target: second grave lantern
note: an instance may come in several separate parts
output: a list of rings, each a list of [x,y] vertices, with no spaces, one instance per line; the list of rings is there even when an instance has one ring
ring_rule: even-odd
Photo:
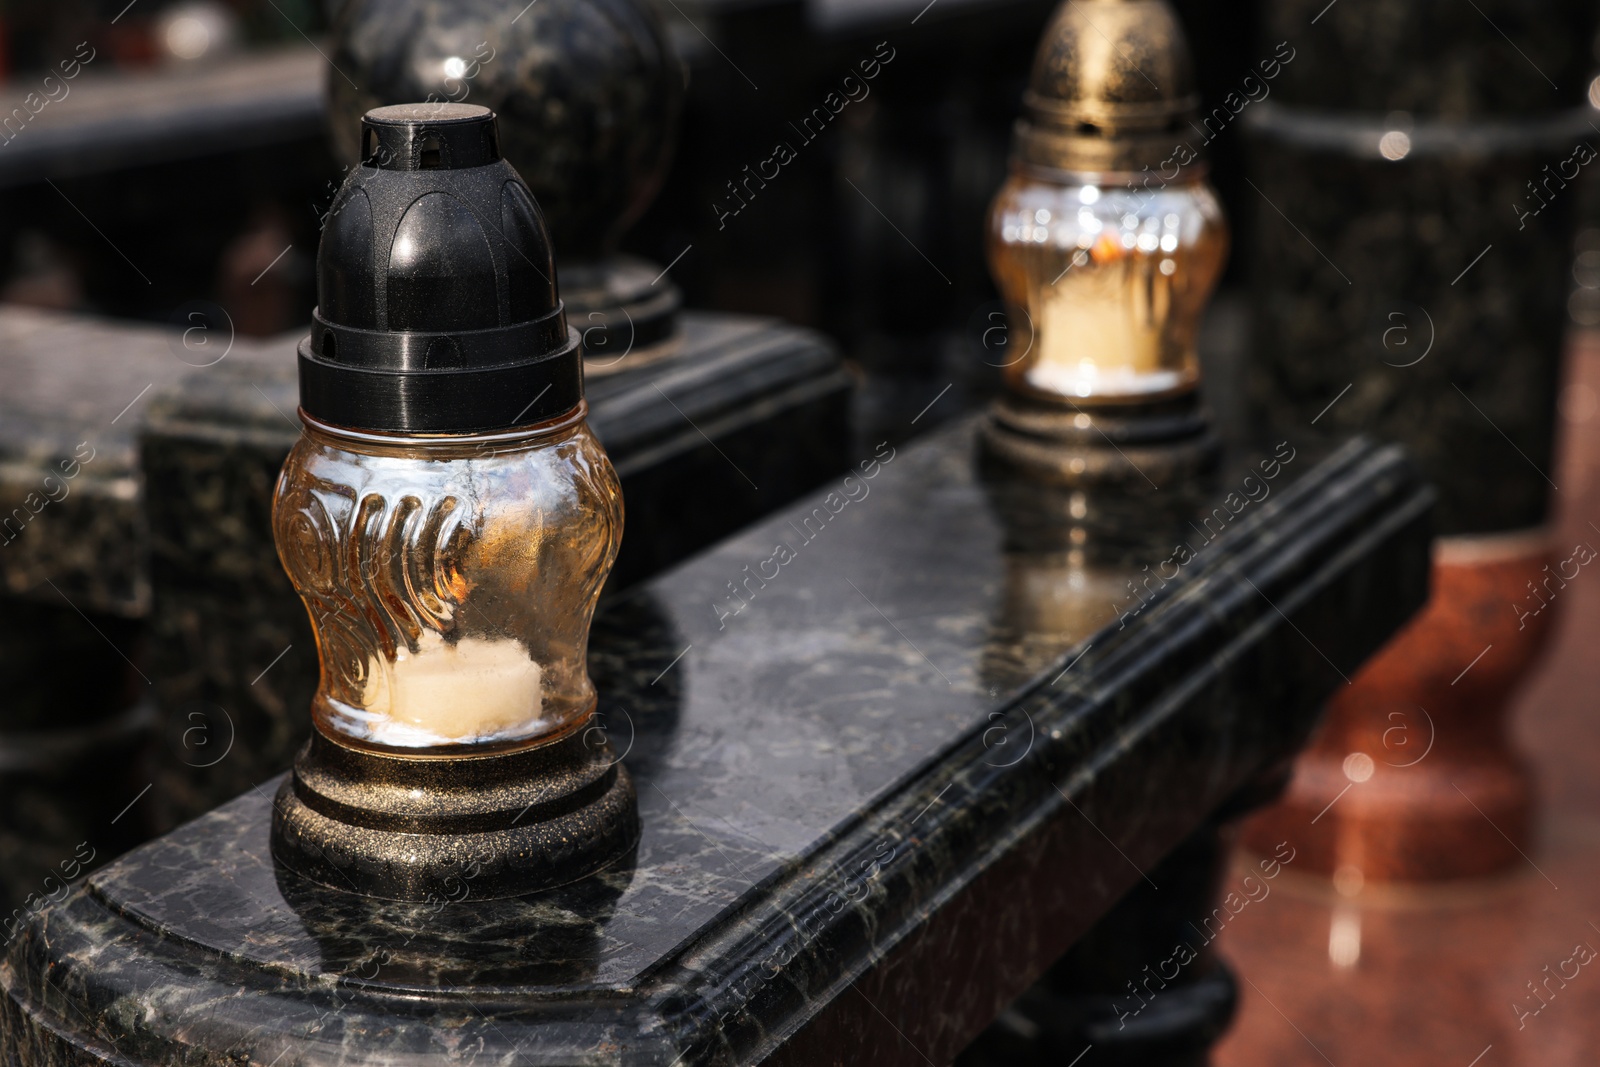
[[[1176,490],[1173,503],[1215,464],[1219,447],[1199,398],[1200,368],[1196,345],[1200,318],[1221,274],[1228,247],[1228,228],[1202,159],[1187,144],[1197,101],[1190,54],[1177,17],[1165,0],[1070,0],[1059,7],[1040,44],[1015,135],[1010,176],[996,196],[990,213],[989,258],[1014,334],[1006,347],[1005,392],[995,404],[983,438],[987,455],[1006,475],[1072,490],[1064,499],[1080,545],[1089,530],[1109,530],[1130,496]]]
[[[1012,317],[1015,355],[1003,371],[1009,394],[997,405],[988,443],[998,452],[1032,465],[1053,448],[1048,442],[1118,440],[1128,445],[1192,437],[1202,453],[1212,446],[1197,407],[1200,372],[1196,344],[1200,315],[1220,276],[1229,237],[1218,200],[1206,179],[1205,164],[1183,143],[1198,102],[1188,50],[1175,15],[1164,0],[1087,0],[1061,5],[1041,42],[1015,136],[1012,172],[991,208],[989,246],[992,270]]]

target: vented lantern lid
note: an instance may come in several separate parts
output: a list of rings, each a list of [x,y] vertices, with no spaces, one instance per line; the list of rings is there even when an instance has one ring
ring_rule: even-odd
[[[541,422],[572,410],[583,399],[579,337],[566,326],[546,224],[526,185],[499,153],[495,114],[485,107],[446,103],[390,106],[369,111],[362,121],[362,161],[343,182],[325,222],[317,262],[318,305],[310,334],[299,347],[301,407],[312,418],[345,427],[382,433],[433,434],[488,432]]]

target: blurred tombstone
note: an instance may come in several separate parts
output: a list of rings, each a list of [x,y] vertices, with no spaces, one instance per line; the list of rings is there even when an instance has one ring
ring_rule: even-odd
[[[1293,831],[1305,844],[1306,866],[1327,873],[1353,867],[1369,882],[1436,880],[1490,874],[1518,863],[1531,835],[1531,782],[1504,735],[1506,702],[1545,644],[1566,583],[1582,579],[1584,548],[1551,542],[1553,437],[1580,178],[1600,151],[1589,95],[1596,8],[1578,0],[1392,3],[1381,0],[1288,0],[1265,7],[1260,49],[1282,64],[1273,97],[1242,114],[1256,214],[1254,238],[1244,249],[1253,282],[1254,347],[1244,379],[1256,422],[1274,434],[1368,434],[1405,443],[1440,491],[1432,605],[1332,701],[1320,742],[1302,758],[1284,803],[1258,820],[1246,838],[1259,849]]]
[[[329,133],[338,158],[348,167],[359,161],[359,118],[372,107],[421,101],[468,103],[490,107],[499,116],[503,154],[529,184],[553,237],[569,319],[584,334],[590,374],[610,371],[613,351],[631,342],[634,364],[677,350],[675,317],[682,299],[660,265],[618,253],[619,240],[652,202],[671,158],[684,91],[685,71],[669,43],[660,15],[650,0],[543,0],[535,5],[505,0],[462,0],[446,5],[423,0],[349,0],[334,23],[331,65],[327,73]]]

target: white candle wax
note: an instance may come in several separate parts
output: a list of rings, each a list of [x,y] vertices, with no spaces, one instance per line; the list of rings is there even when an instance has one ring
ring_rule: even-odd
[[[412,745],[491,739],[537,720],[542,712],[541,666],[529,659],[526,648],[514,639],[467,637],[450,644],[434,631],[424,631],[416,652],[403,648],[393,663],[370,661],[362,701],[370,723],[371,740]]]
[[[1139,312],[1126,295],[1097,277],[1073,278],[1069,275],[1045,290],[1038,340],[1041,347],[1040,358],[1028,375],[1035,386],[1059,394],[1085,397],[1150,390],[1152,376],[1161,377],[1161,322],[1153,322]]]

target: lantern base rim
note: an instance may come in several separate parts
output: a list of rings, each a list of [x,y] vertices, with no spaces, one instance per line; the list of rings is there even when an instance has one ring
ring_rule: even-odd
[[[607,743],[591,744],[588,730],[579,730],[545,746],[465,759],[413,758],[352,748],[315,729],[274,801],[271,850],[277,864],[332,889],[391,900],[457,899],[464,891],[477,898],[520,896],[580,880],[626,857],[638,842],[639,824],[634,784]]]
[[[1137,494],[1191,481],[1215,469],[1222,449],[1197,389],[1163,400],[1084,406],[1049,403],[1021,396],[1003,395],[994,401],[980,432],[981,457],[991,473],[1073,488],[1123,487]]]
[[[662,360],[680,350],[684,339],[679,317],[682,306],[682,294],[663,269],[651,261],[624,254],[610,254],[594,260],[562,263],[561,277],[568,320],[580,333],[586,378],[596,378]]]

